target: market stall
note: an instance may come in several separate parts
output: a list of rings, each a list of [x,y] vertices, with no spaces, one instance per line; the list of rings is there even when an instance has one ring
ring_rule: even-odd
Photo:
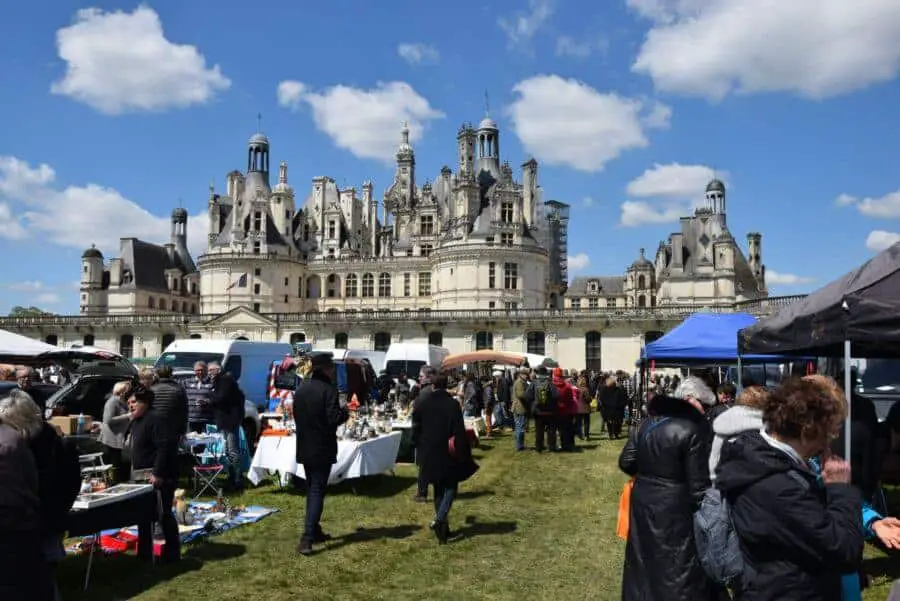
[[[363,440],[339,440],[337,461],[332,469],[328,484],[332,485],[343,481],[392,472],[395,466],[401,438],[401,432],[388,432]],[[268,435],[260,438],[247,478],[256,485],[263,481],[268,472],[276,472],[281,475],[281,483],[286,484],[291,474],[303,479],[305,475],[303,466],[296,463],[296,436],[285,431],[283,435]]]

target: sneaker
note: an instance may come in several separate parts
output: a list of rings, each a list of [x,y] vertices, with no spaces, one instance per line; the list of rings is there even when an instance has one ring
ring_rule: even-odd
[[[301,555],[305,556],[309,556],[313,554],[313,549],[311,541],[301,541],[297,548],[297,552]]]

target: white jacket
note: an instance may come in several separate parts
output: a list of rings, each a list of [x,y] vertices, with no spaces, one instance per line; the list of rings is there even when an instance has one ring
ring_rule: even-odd
[[[722,413],[713,421],[712,428],[715,435],[711,447],[709,462],[710,480],[715,483],[716,476],[715,471],[720,459],[721,449],[724,441],[738,434],[748,431],[758,431],[763,427],[762,410],[741,405],[736,405]]]

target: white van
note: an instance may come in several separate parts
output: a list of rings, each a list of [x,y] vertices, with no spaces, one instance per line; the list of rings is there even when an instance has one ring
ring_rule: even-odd
[[[329,352],[333,354],[335,360],[359,360],[366,359],[369,363],[377,375],[384,369],[386,357],[386,352],[382,351],[351,349],[336,349],[316,348],[315,351]]]
[[[444,359],[450,354],[448,349],[439,346],[417,343],[397,343],[391,345],[385,354],[385,364],[384,368],[391,377],[396,379],[401,373],[406,373],[409,378],[414,379],[418,377],[419,370],[426,364],[439,370]]]
[[[292,346],[288,343],[256,342],[252,341],[223,339],[181,339],[171,343],[157,360],[156,367],[167,365],[171,367],[175,375],[185,375],[193,372],[193,365],[199,361],[219,363],[224,370],[233,376],[249,401],[260,410],[266,408],[268,397],[267,384],[272,363],[292,354]]]

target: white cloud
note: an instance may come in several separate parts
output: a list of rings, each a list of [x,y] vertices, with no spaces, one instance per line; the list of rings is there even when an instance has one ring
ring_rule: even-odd
[[[557,38],[556,49],[556,55],[577,58],[586,58],[597,52],[604,53],[608,47],[608,41],[602,38],[595,40],[591,39],[579,40],[571,36],[564,35]]]
[[[687,208],[682,204],[659,206],[646,201],[624,201],[621,206],[621,213],[620,222],[623,227],[635,227],[644,225],[668,223],[674,222],[687,213]]]
[[[182,108],[210,101],[217,93],[228,89],[232,83],[222,73],[218,65],[208,68],[204,57],[195,46],[173,43],[166,39],[159,16],[154,10],[146,6],[140,6],[130,13],[119,10],[108,13],[94,7],[77,11],[74,23],[57,31],[58,54],[68,65],[63,79],[52,84],[51,91],[80,101],[103,113],[112,115],[138,111],[160,111],[171,108]]]
[[[900,217],[900,190],[878,197],[872,197],[860,198],[847,194],[842,194],[836,199],[835,203],[839,206],[855,206],[860,213],[868,217],[881,218],[896,218]]]
[[[900,242],[900,233],[891,232],[882,230],[874,230],[867,235],[866,244],[867,249],[876,252],[882,251],[894,245],[895,243]]]
[[[59,294],[52,292],[45,292],[37,295],[35,298],[36,303],[39,305],[57,304],[61,302],[61,298]]]
[[[0,228],[0,238],[4,238],[10,240],[20,240],[27,237],[27,233],[25,229],[18,218],[14,216],[11,208],[8,203],[0,202],[0,222],[4,226]]]
[[[136,237],[151,242],[161,243],[170,240],[171,217],[154,215],[136,203],[124,197],[116,190],[92,183],[82,186],[60,186],[56,183],[54,169],[45,163],[35,167],[17,158],[0,156],[0,199],[18,210],[17,223],[22,223],[23,235],[39,236],[50,244],[82,250],[93,242],[108,256],[113,256],[119,251],[119,237]],[[202,216],[195,216],[189,220],[188,244],[194,253],[205,248],[208,220]],[[98,227],[98,224],[114,224],[114,227]]]
[[[664,165],[658,163],[627,184],[626,190],[629,196],[634,197],[646,198],[651,197],[683,200],[691,198],[703,198],[706,185],[715,177],[725,180],[726,174],[718,173],[709,167],[702,165],[685,165],[678,163],[673,163]]]
[[[513,18],[501,17],[498,21],[498,26],[506,33],[510,47],[527,44],[550,18],[554,11],[554,0],[529,0],[527,11],[520,11]]]
[[[658,90],[719,99],[731,93],[788,92],[815,99],[830,97],[894,79],[900,69],[900,2],[894,0],[709,0],[627,0],[628,6],[653,23],[632,67],[633,71],[651,76]]]
[[[568,272],[573,273],[583,271],[589,267],[591,262],[589,256],[585,253],[579,253],[575,255],[569,255],[567,258]]]
[[[806,277],[788,273],[781,273],[767,269],[765,275],[766,283],[770,285],[795,286],[809,284],[815,282],[815,278]]]
[[[410,85],[404,82],[379,83],[373,89],[361,89],[343,85],[337,85],[316,93],[300,82],[287,80],[280,83],[277,92],[279,104],[298,111],[305,103],[311,108],[313,119],[318,129],[329,136],[339,148],[346,149],[359,158],[374,159],[389,163],[393,161],[402,121],[407,122],[410,130],[410,140],[414,143],[420,140],[428,123],[446,116],[442,112],[433,108],[427,99],[418,94]]]
[[[526,151],[548,165],[565,165],[581,171],[592,172],[601,171],[607,162],[616,158],[624,151],[648,146],[645,129],[667,127],[669,122],[660,118],[664,111],[658,103],[651,106],[641,100],[624,98],[614,93],[602,93],[582,82],[553,75],[540,75],[518,82],[512,90],[519,95],[507,110],[511,118],[514,131],[521,141]]]
[[[6,285],[6,288],[13,291],[24,292],[33,292],[41,290],[44,288],[43,282],[37,281],[23,281],[21,282],[15,282]]]
[[[398,45],[397,52],[401,58],[411,65],[417,65],[426,63],[431,64],[439,62],[440,58],[440,53],[435,47],[420,43],[402,43]]]
[[[705,188],[712,178],[727,179],[727,173],[715,172],[712,168],[702,165],[686,165],[678,163],[655,164],[629,183],[626,188],[627,195],[633,199],[652,199],[650,200],[629,200],[621,204],[621,225],[628,227],[675,222],[681,217],[690,213],[692,209],[702,204],[705,197]]]

